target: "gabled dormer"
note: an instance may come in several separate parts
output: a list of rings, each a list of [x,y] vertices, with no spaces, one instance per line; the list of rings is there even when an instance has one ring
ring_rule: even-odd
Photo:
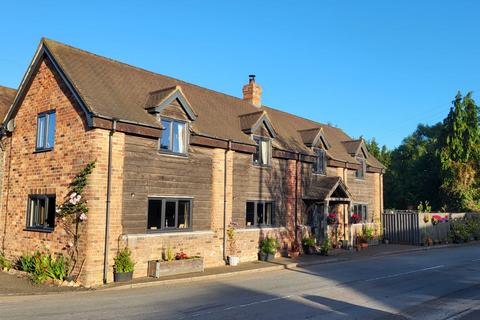
[[[313,173],[317,174],[326,175],[327,161],[328,157],[327,154],[327,150],[331,147],[324,133],[323,128],[317,127],[318,128],[307,129],[297,131],[299,132],[303,142],[306,146],[312,149],[316,156],[315,162],[312,165],[312,169]]]
[[[171,118],[176,118],[193,121],[196,119],[197,115],[184,94],[180,86],[175,86],[154,91],[149,93],[145,106],[145,109],[150,113]]]
[[[149,93],[145,107],[148,112],[152,114],[156,114],[158,119],[162,125],[162,133],[159,144],[159,151],[163,153],[167,153],[183,155],[187,155],[189,136],[189,123],[198,117],[179,86],[175,86],[155,91]]]
[[[266,111],[260,111],[256,112],[245,114],[239,116],[241,128],[244,133],[251,135],[251,136],[257,147],[256,151],[253,155],[253,164],[260,166],[270,166],[272,154],[272,140],[277,136],[276,132]]]
[[[368,159],[369,155],[365,142],[362,138],[357,140],[343,141],[344,146],[349,154],[356,159],[360,166],[359,167],[356,172],[356,179],[364,179],[366,171],[366,159]]]

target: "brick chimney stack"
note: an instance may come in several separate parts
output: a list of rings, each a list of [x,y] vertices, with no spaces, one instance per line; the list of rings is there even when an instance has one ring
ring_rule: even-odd
[[[261,106],[261,98],[262,90],[261,86],[255,83],[255,75],[249,75],[249,83],[244,86],[242,92],[243,90],[243,100],[247,101],[256,107],[260,108]]]

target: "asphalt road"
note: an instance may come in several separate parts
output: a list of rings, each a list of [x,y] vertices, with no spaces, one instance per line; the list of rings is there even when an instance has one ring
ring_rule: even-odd
[[[328,264],[295,269],[228,278],[223,280],[188,284],[109,291],[82,292],[41,296],[0,297],[0,319],[240,319],[455,319],[470,320],[480,318],[480,246],[465,246]]]

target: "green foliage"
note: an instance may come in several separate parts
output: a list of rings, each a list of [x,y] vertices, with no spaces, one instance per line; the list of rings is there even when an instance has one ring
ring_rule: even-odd
[[[378,160],[385,166],[388,168],[390,164],[391,160],[391,152],[384,144],[380,149],[380,147],[375,138],[371,138],[373,139],[368,140],[365,142],[369,153],[375,157]]]
[[[175,256],[172,248],[170,247],[172,246],[168,246],[166,253],[166,261],[173,261],[175,258]]]
[[[321,253],[325,254],[329,254],[328,253],[332,246],[331,240],[327,238],[323,240],[320,245],[320,249]]]
[[[470,240],[471,236],[469,230],[465,221],[461,220],[453,220],[455,221],[451,221],[449,233],[448,232],[448,237],[455,243],[466,242]]]
[[[370,227],[365,225],[362,229],[362,236],[367,240],[373,240],[375,235],[375,229],[374,227]]]
[[[442,179],[441,189],[443,192],[445,202],[450,210],[461,210],[476,211],[480,210],[480,141],[479,110],[469,92],[464,98],[459,92],[453,102],[453,106],[443,123],[443,127],[438,155],[440,160],[440,171]]]
[[[311,237],[304,237],[302,240],[302,245],[308,247],[314,247],[316,242],[316,240],[314,236],[309,236]]]
[[[13,267],[13,266],[12,262],[5,257],[1,252],[0,255],[0,270],[4,269],[9,270]]]
[[[71,214],[76,215],[77,219],[86,215],[88,211],[87,201],[82,197],[82,193],[88,182],[88,177],[92,172],[95,167],[95,161],[91,161],[93,162],[88,163],[84,169],[74,178],[70,185],[70,190],[69,195],[64,203],[60,205],[57,211],[57,215],[64,217]]]
[[[437,208],[442,204],[438,193],[431,190],[438,190],[441,184],[439,176],[439,162],[436,153],[436,145],[442,129],[442,124],[439,123],[433,126],[419,125],[413,134],[404,139],[401,145],[391,152],[391,160],[384,177],[384,187],[385,207],[390,208],[405,209],[414,208],[418,203],[427,199],[433,208]]]
[[[261,244],[261,251],[266,254],[275,254],[278,248],[279,248],[279,244],[277,240],[278,239],[268,237],[264,239]]]
[[[63,256],[60,256],[56,258],[47,253],[36,251],[33,255],[26,254],[21,256],[17,264],[20,269],[30,274],[34,283],[42,283],[49,279],[63,280],[66,275],[67,264]]]
[[[131,252],[129,248],[125,246],[125,248],[119,251],[114,259],[115,263],[115,271],[120,273],[127,272],[133,272],[135,263],[133,261],[131,257]]]
[[[420,201],[419,205],[417,206],[417,210],[420,212],[430,213],[432,208],[431,207],[428,200],[426,200],[424,204]]]

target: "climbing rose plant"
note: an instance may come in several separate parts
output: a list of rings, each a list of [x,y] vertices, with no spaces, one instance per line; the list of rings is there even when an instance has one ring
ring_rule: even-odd
[[[93,161],[88,163],[84,169],[76,176],[70,184],[70,189],[63,203],[56,208],[56,214],[61,220],[64,229],[67,234],[68,240],[65,248],[70,256],[71,268],[69,274],[75,269],[78,259],[79,252],[78,247],[81,230],[81,224],[87,220],[88,208],[88,202],[83,195],[83,193],[88,181],[88,177],[92,172],[95,167],[95,161]]]

